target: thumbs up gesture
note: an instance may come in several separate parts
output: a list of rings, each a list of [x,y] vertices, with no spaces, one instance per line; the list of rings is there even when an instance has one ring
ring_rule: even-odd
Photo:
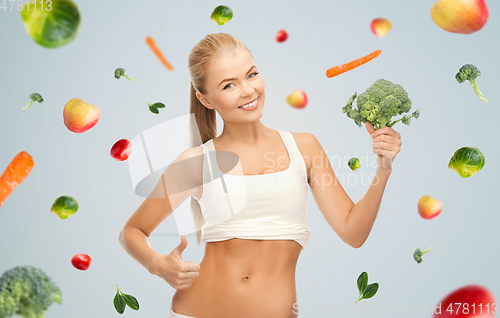
[[[157,275],[163,279],[176,290],[182,290],[191,287],[191,285],[199,275],[200,265],[192,262],[182,260],[182,253],[187,245],[187,239],[183,234],[181,237],[181,243],[167,255],[158,255],[152,262],[150,269],[150,273]]]
[[[402,144],[401,135],[390,127],[383,127],[376,130],[370,122],[366,122],[365,126],[368,132],[371,136],[373,140],[372,149],[373,147],[373,152],[377,154],[377,170],[392,171],[392,163],[396,156],[400,152],[400,148]]]

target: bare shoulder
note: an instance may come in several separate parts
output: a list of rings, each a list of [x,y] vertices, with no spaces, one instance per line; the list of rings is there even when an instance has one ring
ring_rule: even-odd
[[[202,145],[198,145],[200,146],[191,147],[184,150],[183,150],[175,160],[175,161],[179,159],[184,159],[193,157],[198,156],[203,154],[203,149]]]
[[[166,169],[163,174],[167,183],[167,189],[174,189],[173,193],[179,192],[176,189],[180,189],[184,190],[189,189],[189,196],[197,193],[198,189],[203,183],[203,170],[204,150],[201,145],[188,148],[179,153],[177,157],[172,161]]]
[[[303,156],[309,156],[313,155],[318,152],[318,147],[322,147],[321,146],[318,140],[313,134],[306,132],[291,132],[291,133],[295,140],[299,149]]]
[[[317,138],[313,134],[306,132],[291,132],[292,136],[293,136],[306,164],[307,169],[309,174],[311,158],[318,154],[322,148]]]
[[[202,145],[199,146],[191,147],[184,150],[173,160],[169,167],[169,168],[176,172],[170,172],[169,175],[175,175],[177,179],[182,176],[185,180],[184,182],[188,184],[191,189],[198,187],[202,184],[203,161],[204,151]]]
[[[204,154],[203,148],[200,144],[199,146],[191,147],[184,150],[183,150],[173,162],[194,158],[198,158]]]

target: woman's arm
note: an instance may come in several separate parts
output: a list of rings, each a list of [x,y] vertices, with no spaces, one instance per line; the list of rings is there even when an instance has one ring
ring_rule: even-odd
[[[318,207],[330,226],[344,242],[355,248],[361,247],[368,237],[376,218],[387,181],[392,170],[392,162],[399,150],[401,144],[400,135],[391,128],[375,130],[367,124],[367,131],[372,134],[374,152],[378,154],[376,175],[364,197],[356,205],[349,197],[336,177],[329,160],[319,141],[311,134],[305,134],[303,143],[305,151],[306,163],[309,174],[308,182]]]
[[[149,272],[153,274],[151,265],[155,257],[161,256],[152,249],[148,238],[153,230],[165,219],[169,216],[172,212],[168,199],[150,198],[146,198],[129,220],[127,221],[119,236],[119,243],[129,256],[146,268]],[[143,230],[143,228],[150,230]]]
[[[367,192],[363,197],[347,214],[345,221],[344,230],[350,241],[355,242],[352,246],[358,248],[363,245],[371,231],[379,210],[384,190],[391,171],[378,168],[374,178]]]
[[[128,254],[131,257],[146,268],[149,272],[153,274],[154,268],[152,265],[156,259],[162,255],[156,252],[152,249],[148,238],[153,231],[179,206],[190,196],[201,182],[201,177],[203,154],[201,147],[194,147],[186,150],[179,155],[169,166],[161,176],[155,188],[148,197],[143,202],[125,224],[119,236],[119,241],[122,247]]]

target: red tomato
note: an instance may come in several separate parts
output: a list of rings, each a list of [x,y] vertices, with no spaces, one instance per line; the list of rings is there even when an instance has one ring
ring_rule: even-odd
[[[288,37],[288,33],[284,30],[279,30],[276,36],[276,38],[277,42],[281,42],[279,43],[286,41]]]
[[[110,153],[113,158],[119,161],[123,161],[127,159],[130,155],[132,146],[130,141],[126,139],[119,139],[112,147]]]
[[[479,285],[469,285],[460,288],[454,291],[444,298],[433,310],[433,318],[461,318],[466,317],[487,318],[494,317],[498,310],[493,294],[487,289]]]
[[[77,254],[72,257],[71,262],[74,267],[80,270],[87,270],[89,267],[91,263],[91,259],[89,255],[83,254]]]

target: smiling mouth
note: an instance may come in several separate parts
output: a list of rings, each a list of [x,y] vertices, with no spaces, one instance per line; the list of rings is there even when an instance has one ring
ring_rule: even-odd
[[[240,108],[241,108],[246,105],[253,103],[257,101],[259,97],[257,97],[257,98],[250,102],[246,104],[239,106],[237,107]]]

